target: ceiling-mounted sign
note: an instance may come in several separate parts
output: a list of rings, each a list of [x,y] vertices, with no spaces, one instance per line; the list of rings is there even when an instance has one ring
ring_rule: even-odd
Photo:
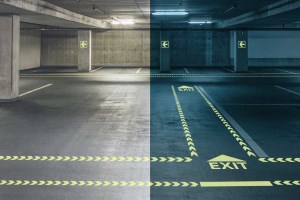
[[[247,46],[247,42],[245,41],[238,41],[238,48],[246,48]]]
[[[85,49],[83,48],[88,48],[88,41],[80,41],[80,48]]]
[[[169,48],[169,41],[161,41],[161,48]]]

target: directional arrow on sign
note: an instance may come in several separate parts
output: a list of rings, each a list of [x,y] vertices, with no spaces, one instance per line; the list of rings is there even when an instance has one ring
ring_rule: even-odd
[[[238,41],[238,47],[241,48],[246,48],[246,41]]]
[[[161,41],[161,48],[169,48],[169,41]]]

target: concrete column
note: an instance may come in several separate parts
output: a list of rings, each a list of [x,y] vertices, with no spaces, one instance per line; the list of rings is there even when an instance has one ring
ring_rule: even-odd
[[[234,71],[237,72],[243,72],[248,71],[248,31],[234,31]]]
[[[91,71],[92,63],[91,59],[92,53],[92,34],[91,30],[81,30],[79,31],[78,32],[78,71],[81,72],[89,72]]]
[[[212,66],[212,61],[213,45],[213,32],[211,31],[206,31],[206,66]]]
[[[10,15],[6,16],[0,16],[0,102],[10,102],[16,100],[19,95],[19,60],[20,38],[20,17],[16,15]]]
[[[170,72],[171,68],[170,70],[170,31],[161,31],[160,34],[160,71],[163,72]]]

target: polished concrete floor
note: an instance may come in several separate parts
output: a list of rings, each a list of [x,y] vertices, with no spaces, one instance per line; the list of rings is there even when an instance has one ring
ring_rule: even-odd
[[[132,68],[105,68],[95,68],[91,74],[77,74],[76,69],[64,68],[47,68],[27,70],[21,73],[20,88],[21,99],[13,104],[0,104],[1,129],[0,136],[0,162],[1,182],[0,199],[67,199],[142,199],[181,199],[238,199],[281,199],[297,199],[300,194],[300,154],[299,150],[300,134],[300,70],[283,68],[251,69],[249,73],[235,74],[228,68],[177,68],[168,74],[158,75],[159,69]]]

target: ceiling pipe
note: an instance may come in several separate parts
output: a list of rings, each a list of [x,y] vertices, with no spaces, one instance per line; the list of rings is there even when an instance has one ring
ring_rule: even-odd
[[[102,14],[109,19],[113,20],[114,21],[118,21],[116,20],[115,19],[104,12],[100,10],[94,5],[93,6],[93,10],[94,10]]]
[[[224,14],[229,12],[237,8],[237,4],[233,4],[235,5],[225,11],[224,10]]]

